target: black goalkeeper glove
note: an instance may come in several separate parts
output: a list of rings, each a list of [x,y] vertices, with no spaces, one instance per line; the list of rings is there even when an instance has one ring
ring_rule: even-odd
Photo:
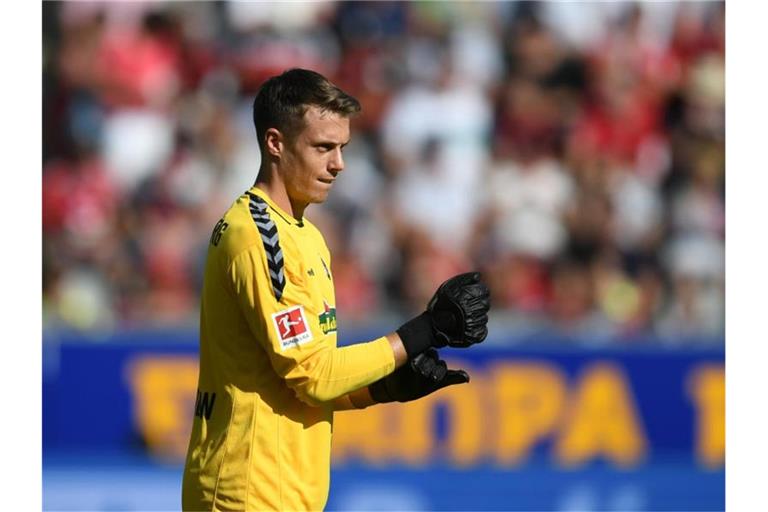
[[[480,279],[480,273],[472,272],[455,276],[442,284],[430,301],[425,312],[406,323],[397,330],[410,359],[432,347],[466,347],[483,341],[487,335],[488,312],[490,308],[490,294],[488,288]]]
[[[445,361],[440,359],[437,350],[430,348],[425,352],[418,355],[391,374],[375,382],[368,387],[371,397],[378,403],[395,402],[407,402],[421,398],[447,386],[469,382],[469,375],[463,370],[456,370],[448,369]]]

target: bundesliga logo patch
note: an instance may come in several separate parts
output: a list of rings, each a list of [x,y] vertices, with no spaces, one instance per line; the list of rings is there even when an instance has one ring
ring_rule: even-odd
[[[312,334],[304,315],[303,306],[299,305],[289,309],[273,314],[272,319],[281,344],[281,350],[298,346],[312,340]]]

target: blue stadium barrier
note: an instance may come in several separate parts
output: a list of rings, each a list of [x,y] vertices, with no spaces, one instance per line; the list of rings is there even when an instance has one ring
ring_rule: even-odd
[[[724,510],[724,351],[722,342],[689,344],[705,348],[673,348],[655,343],[634,343],[631,348],[586,348],[534,336],[528,343],[501,348],[499,343],[472,350],[446,350],[444,356],[453,364],[468,368],[473,381],[410,404],[392,404],[336,415],[329,510]],[[178,510],[180,475],[194,401],[197,374],[196,333],[179,331],[118,333],[101,336],[62,332],[44,332],[43,397],[44,509],[49,510]],[[354,339],[370,339],[378,333],[354,333]]]

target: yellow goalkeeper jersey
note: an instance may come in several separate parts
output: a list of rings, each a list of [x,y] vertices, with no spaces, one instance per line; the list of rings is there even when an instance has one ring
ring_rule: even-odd
[[[330,455],[334,400],[392,373],[396,364],[387,338],[336,348],[336,315],[330,253],[320,232],[306,219],[299,221],[279,208],[262,190],[254,187],[237,199],[214,228],[208,250],[201,301],[199,381],[192,430],[183,476],[182,503],[183,510],[321,510],[325,505],[329,489]]]

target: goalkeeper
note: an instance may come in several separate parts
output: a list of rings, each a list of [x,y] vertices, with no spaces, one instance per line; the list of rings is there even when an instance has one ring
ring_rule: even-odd
[[[336,347],[336,315],[331,256],[320,232],[303,215],[308,204],[323,202],[344,165],[342,152],[350,137],[349,118],[360,110],[359,103],[319,74],[295,68],[264,82],[255,99],[253,117],[262,157],[256,183],[232,204],[215,226],[209,243],[201,298],[199,380],[191,434],[185,465],[182,490],[182,510],[318,510],[324,508],[328,496],[332,423],[334,411],[364,408],[375,403],[418,399],[441,388],[470,381],[465,371],[448,369],[435,349],[447,346],[468,347],[485,339],[490,294],[477,273],[460,274],[441,285],[423,313],[379,339],[340,348]]]

